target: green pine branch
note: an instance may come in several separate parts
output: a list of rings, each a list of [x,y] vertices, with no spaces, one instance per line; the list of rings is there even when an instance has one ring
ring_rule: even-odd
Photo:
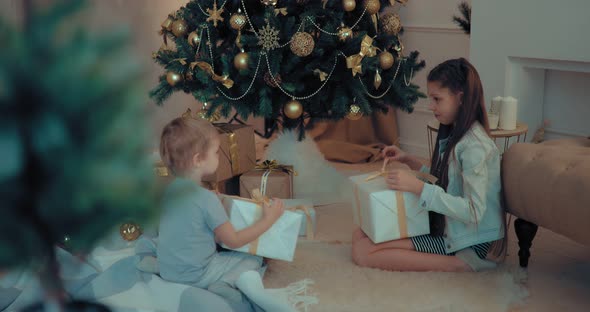
[[[458,7],[460,12],[461,16],[454,15],[453,18],[453,22],[459,26],[466,34],[470,34],[471,28],[471,7],[466,1],[460,3]]]

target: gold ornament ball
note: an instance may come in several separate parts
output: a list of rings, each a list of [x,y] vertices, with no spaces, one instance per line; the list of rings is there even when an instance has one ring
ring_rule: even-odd
[[[392,67],[395,61],[395,59],[393,55],[389,52],[388,51],[384,51],[379,54],[379,62],[381,69],[386,70]]]
[[[142,233],[141,229],[138,224],[130,223],[125,223],[120,226],[120,227],[119,231],[122,238],[127,241],[133,241],[137,239]]]
[[[345,11],[350,12],[355,10],[356,6],[356,0],[343,0],[342,2],[343,8]]]
[[[377,14],[378,14],[381,5],[379,0],[366,0],[364,4],[365,4],[366,9],[366,13],[370,15]]]
[[[172,25],[172,31],[173,33],[176,37],[180,37],[185,36],[188,30],[188,26],[185,20],[176,20]]]
[[[350,110],[346,117],[350,120],[354,121],[357,120],[361,119],[363,116],[363,115],[359,106],[354,104],[350,106]]]
[[[179,74],[171,71],[167,73],[166,79],[168,83],[170,86],[174,86],[178,84],[178,83],[182,81],[182,76]]]
[[[196,31],[194,31],[190,33],[188,37],[189,44],[194,47],[197,47],[201,41],[201,37],[199,35]]]
[[[301,103],[297,100],[293,99],[286,103],[283,110],[285,116],[286,116],[291,119],[296,119],[300,117],[303,113],[303,107]]]
[[[309,33],[303,32],[298,32],[293,35],[292,40],[290,44],[290,48],[292,52],[296,55],[300,57],[304,57],[310,55],[314,48],[315,43],[313,37]]]
[[[245,15],[238,13],[234,14],[233,14],[230,19],[230,25],[232,29],[236,30],[240,30],[244,27],[246,23],[246,19]]]
[[[240,52],[242,53],[238,53],[234,58],[234,67],[238,70],[243,70],[248,69],[249,63],[249,57],[248,53],[244,52]]]
[[[278,0],[261,0],[261,3],[265,5],[270,5],[275,6],[277,4]]]
[[[348,27],[344,26],[338,30],[338,36],[341,41],[345,41],[348,39],[352,38],[353,34],[353,30]]]
[[[385,33],[393,35],[397,35],[401,29],[402,27],[400,18],[398,14],[388,13],[381,17],[382,27],[382,29]]]

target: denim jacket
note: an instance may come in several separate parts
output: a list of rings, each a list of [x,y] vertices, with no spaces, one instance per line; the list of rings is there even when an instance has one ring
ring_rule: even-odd
[[[418,203],[426,210],[437,212],[446,216],[446,225],[443,237],[447,254],[476,244],[493,241],[503,238],[504,234],[503,223],[504,214],[502,210],[500,198],[501,194],[500,159],[500,153],[494,141],[489,137],[481,124],[476,122],[466,133],[456,145],[452,154],[449,159],[447,192],[438,185],[425,184]],[[424,165],[420,170],[424,172],[430,172]]]

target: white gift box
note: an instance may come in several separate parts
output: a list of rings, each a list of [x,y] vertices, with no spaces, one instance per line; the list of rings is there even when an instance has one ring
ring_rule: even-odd
[[[264,233],[256,240],[239,248],[233,249],[232,250],[248,253],[279,260],[292,261],[294,256],[297,241],[303,217],[301,214],[289,211],[285,211],[283,215]],[[225,196],[221,195],[220,198],[229,216],[230,221],[236,230],[239,231],[252,225],[262,217],[263,212],[260,204],[253,200],[231,196]],[[226,246],[223,245],[224,248],[231,249]]]
[[[314,207],[312,199],[283,199],[285,209],[302,215],[303,217],[301,225],[299,232],[299,236],[307,236],[308,239],[312,239],[316,231],[317,225],[316,213]]]
[[[349,177],[353,184],[354,199],[353,204],[353,212],[355,223],[359,225],[366,235],[375,243],[379,243],[392,240],[417,236],[431,233],[430,232],[428,212],[419,207],[419,198],[412,193],[395,191],[388,188],[384,178],[380,176],[368,181],[365,180],[374,173]]]

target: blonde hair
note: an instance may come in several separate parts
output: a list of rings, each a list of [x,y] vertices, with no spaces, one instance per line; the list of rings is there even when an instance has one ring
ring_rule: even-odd
[[[209,148],[212,140],[219,137],[218,130],[209,122],[205,120],[182,117],[178,117],[168,123],[164,128],[161,135],[160,146],[160,155],[163,162],[174,175],[185,175],[192,170],[192,159],[196,153],[204,155]]]

